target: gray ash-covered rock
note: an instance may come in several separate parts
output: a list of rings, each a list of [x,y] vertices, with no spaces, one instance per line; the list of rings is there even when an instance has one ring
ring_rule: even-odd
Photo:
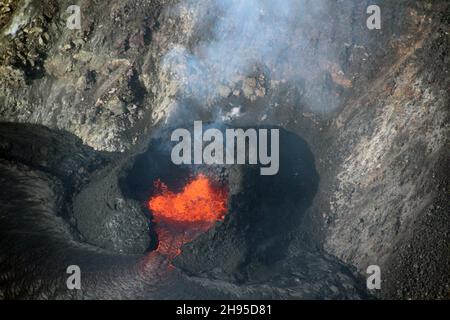
[[[89,253],[96,279],[86,292],[76,297],[177,297],[176,286],[143,293],[121,287],[124,278],[107,275],[120,289],[113,296],[107,284],[95,290],[95,284],[108,282],[99,274],[114,265],[128,275],[137,258],[125,255],[154,249],[156,239],[141,199],[145,184],[122,184],[141,154],[146,152],[150,132],[161,127],[196,120],[226,122],[235,126],[276,125],[304,139],[315,159],[315,169],[320,180],[311,203],[302,213],[301,223],[289,225],[289,232],[276,239],[262,229],[261,238],[254,234],[245,240],[244,226],[255,226],[249,221],[236,221],[241,210],[251,208],[262,221],[271,215],[258,216],[258,208],[245,201],[235,201],[226,220],[188,246],[175,262],[184,272],[174,278],[187,297],[336,297],[349,298],[361,282],[347,276],[345,264],[355,267],[359,275],[365,278],[368,265],[380,265],[382,272],[382,289],[376,294],[382,298],[448,298],[450,284],[448,184],[449,44],[449,1],[376,1],[382,10],[382,30],[368,30],[366,25],[368,1],[313,1],[315,10],[302,9],[303,1],[285,1],[296,5],[295,10],[287,10],[290,19],[272,19],[267,11],[247,10],[244,1],[227,11],[213,0],[183,2],[174,0],[77,1],[82,10],[82,30],[69,30],[65,25],[70,1],[5,0],[0,3],[0,120],[24,125],[0,123],[0,155],[2,159],[2,212],[26,214],[25,205],[29,205],[32,216],[48,209],[35,204],[59,202],[49,210],[65,219],[57,221],[58,244],[29,257],[17,256],[15,241],[25,241],[20,250],[46,244],[39,239],[36,246],[24,240],[27,225],[1,242],[1,275],[9,278],[1,297],[60,297],[66,294],[63,288],[52,296],[51,281],[21,290],[17,286],[26,267],[14,263],[21,259],[35,262],[36,272],[52,279],[59,275],[48,272],[50,266],[63,271],[58,258],[69,247],[81,241]],[[154,173],[165,172],[164,163],[153,154],[147,153]],[[242,185],[242,171],[223,175],[231,185]],[[324,280],[319,290],[309,278],[318,265]],[[256,180],[248,179],[242,194],[251,198]],[[74,240],[58,241],[68,235],[59,229],[67,223]],[[226,14],[241,7],[250,19]],[[92,151],[87,145],[97,150],[122,151],[122,156]],[[244,21],[248,27],[233,33]],[[174,179],[185,174],[174,169]],[[78,249],[67,251],[79,258]],[[21,193],[30,199],[21,203]],[[270,276],[284,273],[278,280]],[[282,240],[286,244],[275,250]],[[345,276],[338,276],[343,267]]]

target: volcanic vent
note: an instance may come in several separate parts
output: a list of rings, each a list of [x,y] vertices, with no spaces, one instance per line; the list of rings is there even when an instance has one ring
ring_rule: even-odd
[[[0,298],[258,298],[364,298],[367,267],[377,265],[382,271],[382,290],[370,291],[381,298],[424,299],[450,297],[450,241],[448,140],[449,108],[449,0],[422,1],[264,1],[254,0],[156,1],[79,1],[83,14],[82,31],[59,28],[65,4],[54,0],[1,2],[0,19],[0,122],[0,137]],[[191,124],[199,120],[242,127],[269,125],[282,126],[280,171],[277,176],[261,176],[258,166],[210,166],[196,165],[174,166],[170,160],[169,133],[160,130]],[[186,222],[165,200],[176,200],[195,211],[190,192],[200,185],[203,197],[194,200],[213,204],[205,217]],[[83,271],[83,292],[69,291],[62,278],[68,265],[77,264]],[[367,28],[367,6],[377,4],[382,12],[381,30]],[[174,268],[162,268],[160,262],[171,263]],[[149,132],[154,134],[149,146]]]
[[[291,133],[280,128],[280,170],[276,176],[261,176],[259,165],[173,165],[170,156],[170,130],[164,131],[159,137],[152,140],[147,151],[136,156],[131,166],[123,172],[120,182],[121,189],[126,197],[139,201],[145,214],[152,219],[152,228],[155,232],[151,248],[171,257],[176,265],[194,274],[209,274],[210,276],[244,281],[257,275],[251,270],[257,266],[265,268],[286,257],[290,239],[290,232],[301,224],[304,212],[310,205],[318,186],[318,175],[315,169],[313,156],[304,140]]]
[[[12,238],[25,247],[27,252],[40,249],[41,255],[25,255],[29,262],[45,266],[39,272],[49,277],[57,276],[54,270],[63,270],[67,264],[78,264],[84,272],[84,292],[68,291],[63,280],[52,283],[55,297],[175,298],[324,298],[360,298],[366,295],[358,280],[347,267],[335,259],[304,244],[292,246],[293,230],[302,224],[302,215],[311,202],[317,187],[317,177],[312,156],[305,142],[296,135],[280,129],[280,170],[277,176],[261,176],[258,166],[175,166],[170,160],[165,132],[152,140],[142,153],[121,158],[107,164],[103,154],[76,144],[70,134],[57,134],[49,130],[33,126],[11,125],[2,130],[2,136],[14,142],[14,148],[8,151],[9,156],[37,168],[41,168],[43,156],[29,158],[30,150],[44,148],[51,139],[55,152],[63,156],[43,167],[57,177],[61,177],[62,184],[55,184],[50,177],[29,175],[27,189],[4,178],[8,186],[16,187],[13,193],[21,196],[12,204],[19,206],[33,195],[43,196],[32,209],[18,212],[5,205],[3,211],[9,221],[23,230],[32,230],[33,226],[42,232],[6,232],[5,242]],[[70,194],[73,210],[67,209],[67,222],[51,212],[47,204],[59,199],[52,190],[64,194],[58,187],[62,187]],[[85,179],[72,169],[91,160],[97,173],[89,179]],[[201,216],[177,217],[181,211],[167,203],[167,199],[179,201]],[[34,298],[49,294],[46,287],[28,294]],[[198,210],[189,204],[192,199],[203,204],[207,210]],[[72,195],[70,188],[83,183],[82,192]],[[24,132],[34,134],[35,140],[22,139]],[[12,247],[9,252],[19,255],[22,251]],[[42,222],[36,219],[43,211],[46,215]],[[4,223],[2,230],[17,230]],[[66,172],[73,172],[75,176],[65,176]]]
[[[160,194],[151,197],[148,203],[148,208],[152,211],[156,225],[155,229],[158,235],[159,243],[157,250],[161,253],[170,257],[174,257],[181,252],[179,248],[185,243],[194,239],[197,233],[205,232],[211,228],[216,221],[222,220],[227,210],[227,192],[225,188],[221,187],[214,187],[208,177],[202,174],[200,174],[185,185],[180,193],[176,193],[169,190],[165,184],[159,180],[155,184]]]

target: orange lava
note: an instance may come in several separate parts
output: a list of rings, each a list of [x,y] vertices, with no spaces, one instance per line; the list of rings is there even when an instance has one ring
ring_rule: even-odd
[[[227,204],[228,192],[224,189],[214,187],[205,175],[200,174],[186,185],[180,193],[175,193],[169,190],[167,186],[159,180],[155,184],[158,190],[158,194],[150,198],[148,202],[148,207],[153,213],[155,224],[155,230],[158,235],[159,244],[156,251],[172,259],[181,253],[181,248],[184,244],[192,241],[200,234],[205,232],[214,226],[215,222],[223,219],[227,211]]]
[[[161,194],[154,196],[149,200],[148,205],[149,209],[153,212],[156,221],[161,219],[179,222],[193,223],[198,222],[213,222],[222,220],[227,210],[227,192],[213,187],[207,177],[200,173],[198,177],[186,185],[181,193],[174,193],[168,190],[167,186],[163,183],[158,181],[157,186],[160,190]]]

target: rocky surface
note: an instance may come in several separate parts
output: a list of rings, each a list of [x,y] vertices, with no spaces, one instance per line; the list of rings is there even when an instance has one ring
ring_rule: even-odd
[[[71,132],[94,149],[132,153],[143,145],[152,129],[166,123],[174,124],[197,119],[231,122],[238,125],[273,124],[283,127],[305,139],[312,151],[320,179],[318,191],[300,226],[293,230],[289,250],[300,253],[305,242],[355,267],[363,277],[368,265],[380,265],[382,272],[382,290],[376,294],[382,298],[450,298],[450,225],[448,200],[449,48],[449,5],[447,1],[377,1],[382,9],[382,29],[370,31],[365,26],[367,7],[372,1],[356,1],[320,2],[324,6],[305,17],[295,11],[292,25],[277,24],[275,44],[288,49],[277,52],[278,60],[266,59],[265,63],[253,63],[245,72],[238,70],[228,77],[226,64],[196,63],[206,55],[203,43],[213,43],[214,29],[209,27],[224,13],[214,8],[214,1],[194,2],[129,0],[125,1],[78,1],[83,13],[81,31],[65,28],[67,1],[8,0],[0,3],[0,117],[2,121],[41,124],[47,127]],[[141,216],[134,225],[116,215],[121,211],[134,212],[134,218],[139,216],[134,204],[121,205],[119,190],[101,192],[105,200],[98,211],[99,227],[90,238],[104,231],[104,238],[91,243],[113,251],[140,252],[150,240],[143,235],[137,243],[133,239],[114,241],[125,226],[142,230],[146,226]],[[14,143],[25,143],[46,128],[16,127],[24,136],[11,134],[9,127],[2,131],[2,157],[29,164],[39,162],[39,169],[48,172],[48,163],[66,163],[54,155],[68,152],[49,144],[38,152],[30,146],[30,153],[14,154]],[[259,55],[261,47],[258,42],[245,41],[238,52],[248,58]],[[96,170],[100,165],[87,168],[84,162],[58,168],[58,173],[66,177],[64,170]],[[87,184],[87,175],[81,172],[74,175],[76,189]],[[256,33],[257,39],[271,39],[270,30],[261,29]],[[224,283],[202,279],[203,286],[214,288]],[[81,221],[86,213],[75,204],[75,210]],[[78,196],[92,201],[89,188]],[[116,188],[115,176],[108,183]]]
[[[324,135],[330,143],[327,148],[335,151],[335,155],[329,154],[320,160],[325,171],[320,177],[330,176],[322,190],[329,206],[321,204],[318,213],[324,220],[324,246],[327,251],[356,266],[363,274],[369,265],[380,265],[384,275],[381,297],[412,298],[439,298],[444,299],[449,297],[449,273],[444,271],[450,267],[449,247],[449,232],[448,206],[442,205],[448,188],[448,135],[449,77],[447,49],[449,45],[448,7],[436,6],[444,12],[425,15],[416,9],[407,9],[403,14],[411,17],[412,21],[394,47],[395,58],[384,65],[367,85],[364,94],[351,96],[337,117],[332,120]],[[409,44],[401,43],[406,40]]]
[[[335,258],[305,245],[289,255],[289,259],[283,259],[265,269],[260,269],[254,262],[250,268],[251,280],[239,281],[193,271],[186,267],[186,262],[195,266],[195,250],[186,249],[184,263],[176,263],[177,267],[171,266],[171,261],[155,252],[143,254],[149,245],[146,219],[136,202],[126,198],[119,206],[117,197],[124,197],[119,187],[119,168],[128,167],[122,156],[97,152],[81,144],[78,139],[67,133],[55,132],[40,126],[3,123],[0,130],[2,139],[0,153],[0,181],[4,187],[0,193],[1,222],[0,229],[3,235],[1,239],[0,270],[1,279],[0,298],[9,299],[27,298],[38,299],[135,299],[150,298],[165,299],[170,298],[193,299],[218,298],[225,299],[273,299],[360,299],[369,298],[359,276]],[[79,265],[83,273],[82,290],[69,291],[65,285],[66,267],[72,264]],[[223,248],[233,252],[234,246],[224,242],[211,241],[223,249],[205,252],[205,256],[226,258]],[[48,159],[44,151],[51,139],[52,151],[61,159]],[[232,225],[226,232],[218,231],[224,238],[239,229]],[[216,237],[214,228],[206,237]],[[33,139],[28,138],[27,133],[34,133]],[[206,245],[199,242],[198,249]],[[271,238],[279,237],[275,232]],[[279,219],[278,225],[285,223]]]

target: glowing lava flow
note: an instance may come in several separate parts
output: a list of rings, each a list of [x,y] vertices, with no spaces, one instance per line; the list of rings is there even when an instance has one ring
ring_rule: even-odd
[[[192,241],[195,237],[211,228],[215,222],[223,219],[227,211],[227,199],[228,195],[227,191],[214,187],[206,176],[199,174],[196,178],[187,184],[180,193],[175,193],[169,190],[165,184],[159,181],[155,184],[160,193],[148,200],[148,208],[153,212],[154,220],[156,224],[155,228],[158,235],[159,243],[157,251],[170,257],[173,257],[180,253],[180,249],[183,244]]]

